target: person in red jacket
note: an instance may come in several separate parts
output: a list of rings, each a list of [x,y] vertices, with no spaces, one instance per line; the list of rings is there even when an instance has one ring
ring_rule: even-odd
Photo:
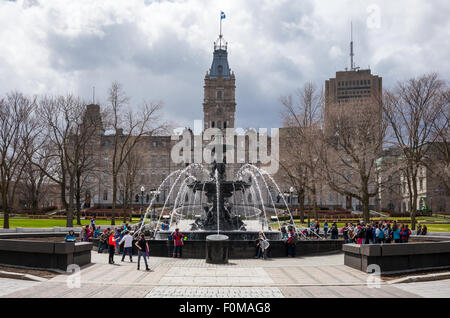
[[[114,264],[114,256],[116,244],[115,231],[111,231],[109,238],[108,244],[109,252],[109,264]]]
[[[183,240],[184,236],[181,232],[180,234],[178,227],[177,229],[176,227],[175,232],[173,235],[174,244],[173,257],[176,258],[180,258],[181,256],[181,249],[183,245]]]
[[[411,232],[408,227],[408,225],[405,225],[405,226],[402,230],[400,234],[401,235],[402,243],[408,243],[409,238],[411,234]]]

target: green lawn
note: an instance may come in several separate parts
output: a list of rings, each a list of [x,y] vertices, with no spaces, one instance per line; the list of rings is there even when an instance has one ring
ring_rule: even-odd
[[[42,228],[55,227],[53,226],[60,227],[66,227],[66,219],[16,219],[14,218],[9,220],[10,224],[10,228],[22,227],[27,228]],[[96,220],[96,225],[110,225],[112,221],[108,220]],[[81,220],[82,225],[90,225],[90,220]],[[116,219],[116,225],[122,224],[122,219]],[[0,218],[0,228],[3,228],[3,218]],[[133,219],[133,223],[137,223],[140,219]],[[81,225],[76,225],[76,218],[74,221],[74,226],[78,227]]]

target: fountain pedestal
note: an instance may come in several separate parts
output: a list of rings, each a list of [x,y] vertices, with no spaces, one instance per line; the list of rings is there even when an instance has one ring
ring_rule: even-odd
[[[228,264],[229,248],[229,238],[225,235],[216,234],[214,235],[210,235],[206,237],[206,263],[215,264]]]

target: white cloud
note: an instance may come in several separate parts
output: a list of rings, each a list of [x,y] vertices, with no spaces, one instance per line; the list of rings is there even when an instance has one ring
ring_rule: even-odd
[[[280,95],[288,94],[303,83],[311,80],[322,86],[325,80],[349,65],[348,51],[350,35],[350,20],[354,23],[355,61],[361,67],[371,66],[373,72],[383,77],[383,85],[391,85],[399,80],[430,71],[439,71],[444,79],[450,78],[449,49],[450,23],[448,19],[450,4],[444,0],[427,1],[413,0],[360,2],[349,0],[328,1],[248,0],[211,1],[197,0],[182,1],[118,0],[28,0],[8,1],[0,0],[0,94],[16,89],[32,94],[64,94],[71,92],[90,98],[92,86],[96,86],[98,100],[104,101],[107,88],[113,80],[119,80],[136,103],[146,99],[164,101],[166,116],[182,125],[193,125],[193,120],[202,118],[203,78],[211,63],[213,41],[217,38],[220,10],[228,15],[223,22],[224,34],[229,43],[229,64],[236,74],[237,90],[237,126],[271,127],[279,125]],[[380,8],[380,28],[367,28],[368,8],[372,3]]]

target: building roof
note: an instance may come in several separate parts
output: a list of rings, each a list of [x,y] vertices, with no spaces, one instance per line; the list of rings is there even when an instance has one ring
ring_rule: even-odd
[[[220,74],[222,77],[226,79],[230,79],[231,77],[231,70],[229,67],[227,56],[227,49],[225,45],[217,46],[215,44],[215,49],[213,55],[213,60],[212,65],[209,72],[209,77],[212,78],[218,78]]]

